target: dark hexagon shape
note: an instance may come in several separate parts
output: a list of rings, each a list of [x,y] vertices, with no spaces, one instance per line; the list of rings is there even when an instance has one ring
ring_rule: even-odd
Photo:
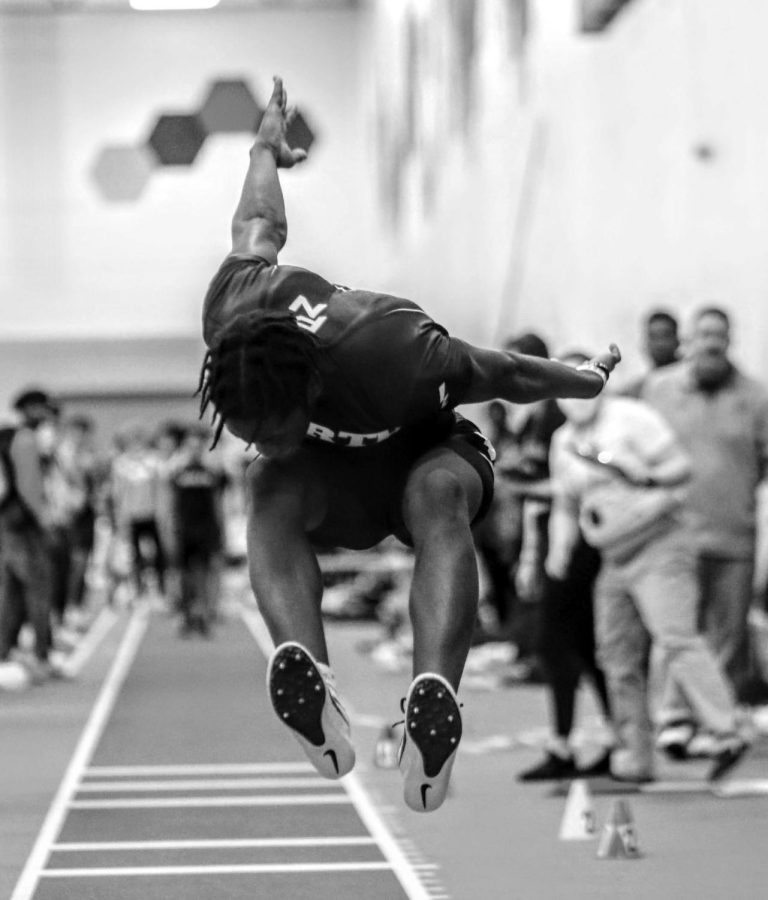
[[[107,146],[100,151],[91,170],[91,175],[104,199],[113,202],[128,202],[137,200],[145,187],[156,164],[153,154],[145,146]]]
[[[162,114],[157,120],[148,140],[148,144],[154,152],[160,163],[165,166],[188,166],[193,163],[204,142],[206,134],[197,116],[186,114]]]
[[[316,138],[315,134],[305,119],[301,112],[297,110],[295,115],[288,127],[286,133],[286,138],[289,145],[293,150],[299,148],[304,150],[308,153]]]
[[[263,109],[254,97],[246,83],[240,80],[221,80],[213,83],[198,117],[207,135],[219,132],[255,132],[263,114]]]

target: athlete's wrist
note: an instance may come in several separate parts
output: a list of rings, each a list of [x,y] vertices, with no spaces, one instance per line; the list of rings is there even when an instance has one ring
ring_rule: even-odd
[[[601,384],[600,391],[604,388],[607,383],[609,375],[610,374],[607,366],[597,361],[589,360],[576,367],[576,371],[590,372],[598,376],[601,380]]]
[[[272,142],[268,141],[264,137],[257,135],[251,148],[251,155],[258,155],[265,152],[270,154],[277,163],[279,153],[279,147],[275,147]]]

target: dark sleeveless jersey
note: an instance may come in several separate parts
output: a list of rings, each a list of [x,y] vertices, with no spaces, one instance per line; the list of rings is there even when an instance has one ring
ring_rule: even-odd
[[[256,309],[291,311],[300,326],[315,334],[320,343],[322,390],[313,410],[307,437],[346,446],[364,446],[381,442],[403,428],[455,416],[450,411],[462,401],[471,377],[471,363],[465,343],[451,337],[415,303],[389,295],[349,289],[332,284],[309,270],[291,266],[272,266],[259,257],[233,255],[226,258],[209,287],[203,309],[203,332],[206,343],[211,347],[221,330],[242,314]]]

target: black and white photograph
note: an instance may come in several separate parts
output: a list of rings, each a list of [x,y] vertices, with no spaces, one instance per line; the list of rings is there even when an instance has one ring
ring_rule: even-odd
[[[768,895],[768,428],[768,5],[750,0],[0,0],[0,900],[764,900]]]

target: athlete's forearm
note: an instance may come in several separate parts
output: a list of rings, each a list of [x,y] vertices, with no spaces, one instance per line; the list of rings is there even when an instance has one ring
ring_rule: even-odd
[[[278,175],[278,168],[273,149],[257,137],[250,153],[250,160],[239,202],[232,220],[232,239],[234,252],[251,252],[263,242],[272,243],[277,253],[284,245],[287,237],[287,224],[283,194]]]
[[[512,361],[514,365],[505,375],[503,382],[505,390],[515,395],[504,398],[517,402],[528,402],[542,399],[562,397],[589,399],[600,393],[607,380],[607,372],[604,378],[593,369],[579,369],[554,361],[531,356],[510,354],[515,357]]]
[[[462,397],[462,402],[473,403],[501,399],[517,403],[525,403],[547,398],[566,397],[587,399],[596,396],[603,388],[607,375],[603,377],[592,369],[580,370],[557,362],[514,353],[491,350],[482,350],[472,347],[470,353],[473,365],[472,379],[466,397]]]

